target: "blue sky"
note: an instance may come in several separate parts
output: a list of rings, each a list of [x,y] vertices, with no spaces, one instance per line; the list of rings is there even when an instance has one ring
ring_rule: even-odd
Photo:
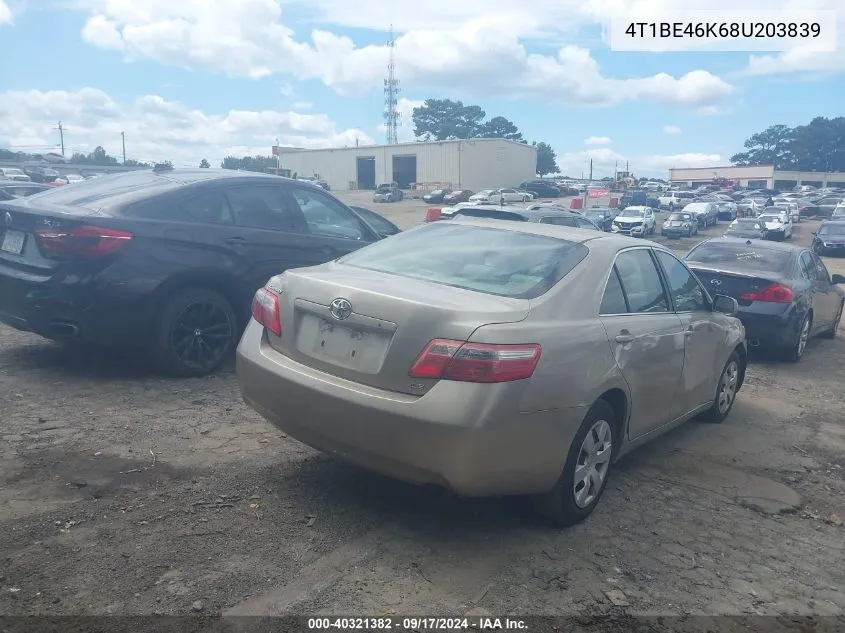
[[[214,3],[193,0],[0,0],[0,54],[3,60],[0,77],[0,147],[40,150],[57,144],[56,123],[62,120],[68,150],[89,151],[98,144],[119,155],[121,130],[126,133],[127,156],[145,160],[169,160],[189,166],[204,157],[217,164],[226,154],[267,153],[276,138],[286,145],[324,147],[384,141],[381,118],[389,23],[396,24],[396,71],[403,85],[401,108],[406,118],[399,138],[413,140],[409,112],[427,97],[460,99],[512,120],[529,140],[547,141],[557,150],[564,173],[578,176],[593,157],[597,176],[608,175],[627,160],[636,174],[664,175],[670,166],[724,164],[749,135],[773,124],[799,125],[816,116],[841,116],[845,100],[844,7],[838,18],[840,52],[715,52],[627,53],[611,51],[602,35],[610,17],[642,21],[646,10],[659,21],[661,11],[696,8],[691,0],[479,0],[415,2],[396,0],[388,6],[375,0],[218,0]],[[708,1],[697,8],[759,8],[761,17],[774,8],[835,8],[839,0]]]

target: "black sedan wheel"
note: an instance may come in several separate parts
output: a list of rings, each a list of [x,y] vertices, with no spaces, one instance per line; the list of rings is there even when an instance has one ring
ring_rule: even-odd
[[[803,357],[808,340],[809,342],[812,321],[810,315],[806,315],[803,319],[797,333],[796,338],[791,348],[786,351],[786,359],[792,362],[799,362]]]
[[[218,368],[232,350],[237,339],[238,327],[234,311],[226,299],[214,291],[202,289],[194,289],[176,294],[168,299],[162,307],[156,325],[151,353],[155,364],[162,373],[177,377],[193,377],[206,375]]]

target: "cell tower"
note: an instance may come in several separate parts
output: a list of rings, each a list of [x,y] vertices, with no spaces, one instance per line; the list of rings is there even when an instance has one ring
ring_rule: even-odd
[[[396,44],[394,35],[393,27],[391,23],[390,30],[390,39],[388,43],[389,51],[388,76],[384,81],[385,107],[383,116],[386,130],[386,143],[389,145],[398,143],[398,127],[401,115],[398,111],[398,96],[401,89],[399,80],[395,76],[395,48]]]

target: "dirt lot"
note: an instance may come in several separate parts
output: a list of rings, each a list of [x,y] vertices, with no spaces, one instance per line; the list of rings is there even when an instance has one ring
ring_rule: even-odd
[[[0,508],[0,614],[282,613],[461,614],[478,607],[496,614],[569,614],[622,609],[635,614],[741,614],[758,613],[841,614],[845,609],[845,510],[844,331],[838,341],[814,341],[798,366],[758,357],[751,365],[746,384],[728,421],[718,426],[691,422],[620,462],[598,511],[584,525],[556,531],[537,523],[518,500],[459,500],[367,474],[318,454],[279,433],[241,403],[231,366],[209,378],[175,381],[158,379],[128,358],[74,357],[36,337],[0,327]],[[405,228],[421,220],[426,204],[411,201],[377,208]],[[801,223],[796,239],[805,241],[815,223]],[[845,272],[843,261],[828,261],[835,272]],[[675,241],[672,246],[685,251],[690,241]]]

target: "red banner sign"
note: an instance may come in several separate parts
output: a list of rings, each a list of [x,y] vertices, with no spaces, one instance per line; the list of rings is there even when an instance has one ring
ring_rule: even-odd
[[[600,198],[608,196],[610,194],[610,190],[605,188],[598,189],[597,187],[593,189],[588,189],[587,194],[587,198]]]

